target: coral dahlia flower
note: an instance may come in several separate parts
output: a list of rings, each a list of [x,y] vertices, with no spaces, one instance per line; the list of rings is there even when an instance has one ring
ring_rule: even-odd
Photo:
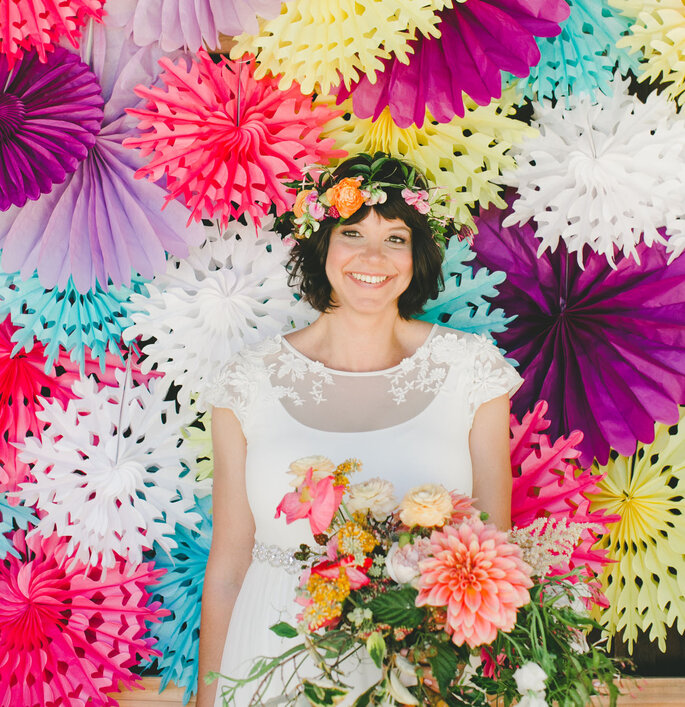
[[[428,605],[447,608],[446,629],[455,645],[466,643],[471,647],[492,643],[499,630],[510,631],[515,625],[517,609],[530,601],[528,589],[533,585],[530,576],[531,570],[521,558],[520,549],[515,544],[508,542],[506,534],[477,519],[471,519],[456,527],[448,526],[431,534],[431,557],[420,562],[419,592],[416,602],[417,606]]]

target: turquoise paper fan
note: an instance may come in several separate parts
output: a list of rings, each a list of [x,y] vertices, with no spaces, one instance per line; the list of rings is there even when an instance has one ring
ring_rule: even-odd
[[[13,506],[9,504],[5,493],[0,493],[0,562],[9,553],[19,558],[19,556],[11,540],[7,538],[5,534],[13,531],[18,528],[27,530],[29,523],[35,523],[36,519],[32,508],[21,505],[17,505]]]
[[[456,237],[451,239],[445,254],[443,269],[445,288],[436,299],[428,301],[424,308],[424,313],[419,316],[420,319],[462,331],[477,334],[482,334],[492,339],[493,332],[503,332],[515,317],[507,317],[502,309],[493,309],[486,297],[495,297],[499,294],[495,286],[506,280],[506,273],[500,271],[490,272],[482,267],[475,273],[469,263],[476,257],[466,240],[459,241]]]
[[[65,290],[54,288],[46,290],[41,284],[36,274],[24,281],[18,273],[8,274],[0,272],[0,320],[10,314],[12,323],[18,328],[11,340],[16,343],[12,355],[23,349],[27,352],[31,350],[36,339],[45,345],[46,362],[44,370],[48,371],[59,354],[60,347],[70,353],[72,361],[77,362],[82,372],[85,365],[85,349],[88,348],[90,357],[98,360],[103,371],[107,351],[122,357],[122,331],[133,323],[129,316],[131,312],[129,298],[134,292],[146,294],[145,280],[133,275],[131,287],[111,287],[105,292],[99,285],[83,294],[77,291],[70,277]]]
[[[521,79],[508,74],[505,83],[515,84],[530,100],[566,96],[575,93],[592,93],[597,89],[610,96],[612,92],[611,83],[616,65],[623,76],[630,70],[638,74],[639,60],[637,55],[630,55],[627,50],[618,48],[616,44],[622,35],[627,32],[632,21],[610,6],[608,0],[567,0],[571,8],[570,16],[562,25],[561,35],[554,37],[536,39],[542,56],[539,63],[531,69],[529,76]]]

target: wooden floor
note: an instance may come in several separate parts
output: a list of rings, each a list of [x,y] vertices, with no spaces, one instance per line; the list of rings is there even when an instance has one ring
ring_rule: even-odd
[[[671,707],[675,705],[685,706],[685,678],[653,678],[624,684],[622,690],[624,694],[620,699],[618,704],[622,707]],[[126,692],[114,696],[122,707],[151,707],[159,705],[159,707],[182,707],[183,690],[170,685],[162,694],[158,694],[159,684],[159,679],[153,678],[144,678],[142,684],[144,689],[133,692]],[[609,703],[597,701],[594,706],[606,705]],[[194,707],[194,700],[190,700],[189,707]]]

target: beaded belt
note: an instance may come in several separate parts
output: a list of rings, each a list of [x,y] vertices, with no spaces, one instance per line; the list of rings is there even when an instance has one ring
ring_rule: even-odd
[[[256,542],[253,547],[252,552],[253,560],[269,563],[272,567],[278,567],[283,569],[290,574],[299,574],[301,571],[301,563],[292,556],[298,550],[294,549],[283,548],[277,545],[267,545]]]

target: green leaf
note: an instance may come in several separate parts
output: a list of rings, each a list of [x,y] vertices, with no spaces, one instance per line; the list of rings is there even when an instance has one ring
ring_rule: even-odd
[[[346,688],[335,686],[322,685],[307,681],[303,681],[303,685],[304,689],[303,694],[309,700],[310,704],[316,707],[331,707],[338,703],[348,692]]]
[[[405,586],[396,591],[389,591],[376,597],[367,604],[377,622],[385,623],[394,627],[417,628],[425,618],[425,610],[415,605],[415,601],[418,593],[415,589],[409,586]]]
[[[277,636],[287,638],[295,638],[298,634],[297,630],[292,626],[285,622],[280,622],[275,624],[270,627],[270,630],[274,632]]]
[[[357,698],[352,707],[368,707],[372,695],[374,691],[378,684],[373,684],[370,688]]]
[[[378,668],[382,667],[383,660],[386,655],[386,645],[382,634],[378,630],[369,636],[366,642],[366,647],[370,656]]]
[[[437,650],[436,654],[428,659],[433,675],[438,682],[439,689],[442,695],[446,695],[449,686],[456,676],[459,659],[451,643],[441,643],[436,646]]]

